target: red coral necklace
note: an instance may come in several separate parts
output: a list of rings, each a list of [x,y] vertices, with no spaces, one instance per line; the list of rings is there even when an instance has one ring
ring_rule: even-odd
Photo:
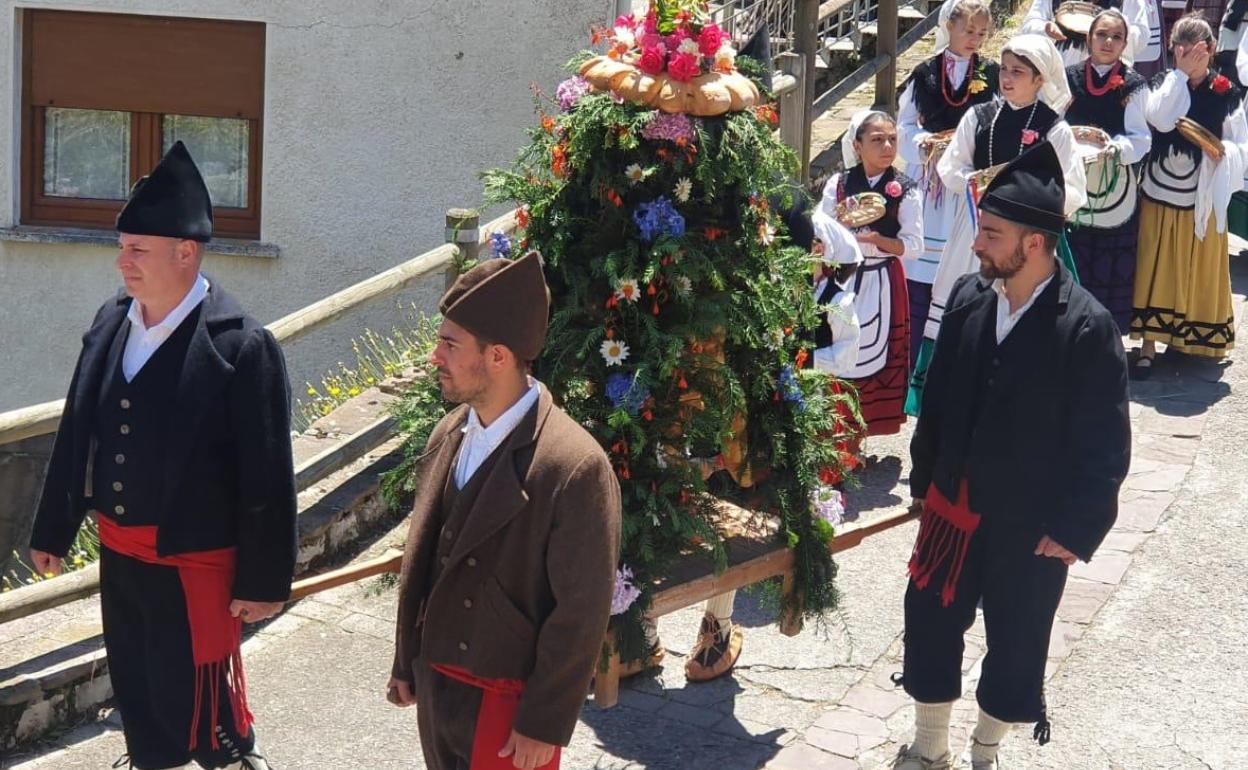
[[[1111,90],[1116,87],[1115,79],[1117,78],[1122,66],[1121,61],[1116,62],[1110,70],[1106,80],[1106,84],[1099,88],[1094,85],[1093,70],[1093,66],[1090,57],[1085,63],[1085,84],[1088,91],[1092,96],[1103,96]]]
[[[964,79],[965,93],[960,100],[955,100],[951,94],[950,73],[947,65],[943,60],[941,66],[941,81],[942,95],[947,104],[952,107],[960,107],[967,103],[971,95],[970,82],[973,78],[977,61],[977,54],[972,54],[969,60],[966,74]]]

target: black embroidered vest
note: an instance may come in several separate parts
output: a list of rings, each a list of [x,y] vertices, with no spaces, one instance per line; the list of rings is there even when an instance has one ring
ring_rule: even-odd
[[[1071,126],[1093,126],[1103,129],[1112,136],[1125,134],[1125,107],[1130,98],[1147,85],[1147,81],[1131,67],[1121,66],[1117,73],[1124,81],[1122,85],[1099,96],[1094,95],[1087,89],[1087,61],[1066,68],[1066,75],[1073,99],[1065,114],[1065,119]],[[1114,73],[1112,69],[1103,76],[1097,74],[1094,67],[1090,71],[1094,88],[1103,88]]]
[[[917,66],[912,73],[908,84],[914,84],[913,97],[920,116],[920,123],[924,130],[935,133],[955,128],[965,113],[975,105],[990,102],[998,92],[999,64],[975,56],[968,67],[967,74],[958,90],[950,92],[950,98],[956,102],[966,101],[955,106],[946,99],[942,85],[944,74],[944,54],[943,52]],[[968,93],[973,81],[981,76],[987,85],[976,93]]]
[[[1242,91],[1232,84],[1221,95],[1213,90],[1212,84],[1216,76],[1211,75],[1193,89],[1189,83],[1190,105],[1185,117],[1195,120],[1221,140],[1224,120],[1240,105]],[[1203,153],[1198,147],[1182,136],[1176,128],[1165,133],[1154,129],[1150,158],[1166,158],[1172,149],[1191,158],[1198,165]],[[1158,87],[1168,73],[1164,72],[1154,76],[1153,87]]]
[[[1031,106],[1016,110],[1010,107],[1002,100],[974,107],[978,124],[975,135],[975,146],[973,156],[974,168],[978,170],[1012,160],[1028,147],[1022,144],[1024,129],[1036,132],[1035,140],[1031,144],[1044,140],[1051,129],[1060,119],[1048,105],[1040,101]],[[990,144],[993,150],[991,158],[989,151]],[[990,142],[990,130],[994,132]],[[995,130],[993,122],[995,116]]]
[[[96,445],[91,476],[93,507],[124,525],[158,525],[168,432],[178,430],[175,402],[177,387],[191,339],[201,311],[198,306],[158,348],[130,382],[125,380],[122,362],[130,325],[127,320],[122,323],[110,349],[93,429]]]

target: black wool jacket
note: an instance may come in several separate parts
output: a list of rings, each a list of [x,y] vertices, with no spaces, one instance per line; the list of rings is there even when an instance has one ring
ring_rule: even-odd
[[[1116,520],[1118,492],[1130,466],[1130,436],[1126,359],[1120,336],[1109,313],[1058,264],[1056,276],[999,346],[996,340],[997,295],[990,282],[975,274],[965,276],[956,283],[938,337],[911,446],[913,466],[910,481],[912,496],[923,499],[933,483],[949,500],[956,500],[961,478],[968,478],[970,508],[985,517],[1038,529],[1084,560],[1089,561]]]

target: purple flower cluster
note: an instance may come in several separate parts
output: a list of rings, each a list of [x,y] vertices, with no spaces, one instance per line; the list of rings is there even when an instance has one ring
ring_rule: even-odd
[[[795,403],[800,411],[804,411],[806,407],[805,398],[797,381],[795,373],[791,365],[785,365],[780,373],[779,382],[781,389],[781,393],[784,400]]]
[[[816,517],[825,521],[834,526],[838,525],[843,521],[845,512],[844,497],[840,490],[827,486],[818,486],[811,494],[812,510]]]
[[[611,616],[622,614],[628,610],[641,594],[641,590],[633,584],[633,572],[626,566],[617,570],[611,605]]]
[[[666,113],[659,111],[642,131],[642,137],[651,140],[665,140],[673,142],[683,139],[692,142],[696,136],[696,132],[693,120],[689,115],[682,113]]]
[[[568,112],[583,97],[592,91],[592,86],[587,80],[579,76],[575,76],[565,80],[558,85],[556,91],[556,97],[562,110]]]
[[[490,235],[490,247],[494,258],[510,258],[512,251],[512,244],[510,238],[502,232],[495,232]]]
[[[636,415],[644,403],[650,396],[650,392],[637,382],[637,375],[620,372],[611,375],[607,378],[606,391],[606,396],[616,408],[624,408],[629,414]]]
[[[634,221],[640,231],[642,239],[651,243],[657,236],[662,235],[673,237],[679,237],[685,233],[686,225],[684,217],[674,208],[671,200],[665,196],[662,196],[650,203],[640,203],[633,215]]]

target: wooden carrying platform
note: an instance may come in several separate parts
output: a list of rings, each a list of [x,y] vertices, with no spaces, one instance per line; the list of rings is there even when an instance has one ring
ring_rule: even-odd
[[[771,517],[721,503],[721,520],[717,523],[727,548],[727,568],[717,573],[713,560],[707,553],[691,552],[678,562],[670,575],[657,584],[649,615],[655,618],[680,610],[732,590],[739,589],[773,577],[783,576],[785,593],[792,589],[794,560],[793,551],[777,542],[777,523]],[[391,549],[380,557],[298,581],[293,586],[290,601],[295,601],[319,592],[381,574],[399,572],[402,559],[401,550]],[[846,524],[840,527],[830,546],[831,553],[841,553],[858,545],[867,537],[903,524],[917,517],[915,513],[904,511],[874,519]],[[600,708],[610,708],[618,702],[621,662],[612,639],[607,639],[612,651],[605,670],[596,673],[594,694],[595,702]],[[781,617],[781,633],[796,635],[802,628],[801,618]]]

